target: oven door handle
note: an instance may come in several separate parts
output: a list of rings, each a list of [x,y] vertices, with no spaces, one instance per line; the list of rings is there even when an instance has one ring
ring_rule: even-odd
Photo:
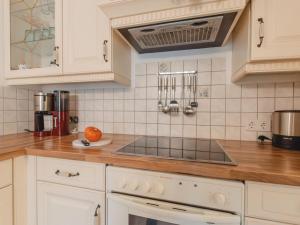
[[[166,217],[181,221],[187,221],[195,223],[210,224],[240,224],[240,216],[228,213],[223,213],[217,212],[210,210],[204,210],[209,213],[202,213],[204,214],[187,212],[177,208],[175,203],[173,208],[167,208],[159,207],[160,203],[158,200],[156,205],[153,200],[149,201],[139,198],[130,196],[125,196],[120,194],[108,193],[108,199],[118,202],[127,206],[131,210],[136,209],[136,210],[152,214],[157,217],[162,218],[166,218]]]

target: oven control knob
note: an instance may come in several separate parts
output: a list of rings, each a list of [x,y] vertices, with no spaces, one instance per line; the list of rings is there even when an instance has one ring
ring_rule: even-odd
[[[212,195],[213,199],[213,202],[219,205],[225,205],[226,201],[226,196],[224,194],[220,193],[216,193]]]
[[[119,189],[125,189],[127,187],[127,183],[125,179],[122,179],[119,183],[118,185]]]
[[[149,182],[145,182],[142,186],[141,188],[141,192],[147,194],[145,193],[149,193],[151,190],[151,184]]]
[[[163,185],[161,184],[157,184],[155,187],[154,192],[157,194],[162,195],[164,193],[164,189],[165,189]]]
[[[138,181],[134,180],[136,181],[131,182],[129,185],[129,189],[132,191],[136,191],[139,187]]]

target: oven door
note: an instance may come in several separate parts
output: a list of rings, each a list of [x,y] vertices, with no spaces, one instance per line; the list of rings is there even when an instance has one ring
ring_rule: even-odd
[[[187,206],[154,200],[148,200],[150,199],[136,197],[113,193],[108,193],[108,225],[205,225],[209,224],[222,225],[241,225],[241,218],[240,216],[229,213],[222,212]]]

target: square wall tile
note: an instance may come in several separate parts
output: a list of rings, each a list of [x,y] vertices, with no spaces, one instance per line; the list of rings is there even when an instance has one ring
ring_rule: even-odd
[[[225,96],[225,85],[213,85],[211,88],[211,98],[224,98]]]
[[[276,90],[275,88],[276,92],[275,90],[276,95],[274,96],[279,97],[293,97],[293,83],[278,83],[277,85],[276,83]]]
[[[258,97],[275,97],[275,84],[258,84]]]
[[[242,98],[252,98],[257,97],[257,84],[244,84],[246,85],[242,85]]]
[[[241,126],[241,114],[239,113],[226,113],[226,126]]]
[[[246,99],[242,99],[242,112],[257,112],[257,98],[244,98]]]
[[[226,85],[226,98],[241,98],[241,87],[240,85],[230,84],[228,85]]]
[[[197,138],[203,138],[210,139],[211,137],[211,127],[209,126],[197,126]]]
[[[241,110],[241,99],[226,99],[226,112],[240,112]]]
[[[147,66],[147,75],[157,75],[158,73],[159,66],[157,62],[152,62],[154,63],[149,63],[145,66]]]
[[[226,58],[224,57],[216,57],[218,58],[213,58],[212,61],[212,71],[225,71],[226,69]]]
[[[198,72],[197,79],[197,84],[200,85],[210,85],[211,83],[212,75],[210,71],[208,72]]]
[[[225,112],[225,99],[211,99],[211,112]]]
[[[198,59],[198,72],[207,72],[212,70],[212,60],[209,58],[204,58],[202,59]]]
[[[212,84],[225,84],[226,82],[226,72],[224,71],[220,71],[218,72],[212,72]]]
[[[258,98],[258,112],[273,112],[275,109],[275,99],[273,98]]]
[[[293,108],[293,98],[276,98],[275,103],[275,110],[292,110]]]
[[[136,64],[135,69],[135,75],[146,75],[146,71],[147,73],[146,68],[146,64],[142,63],[138,64]]]

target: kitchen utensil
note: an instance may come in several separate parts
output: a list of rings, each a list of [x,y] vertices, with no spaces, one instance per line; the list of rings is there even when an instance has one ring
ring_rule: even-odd
[[[170,110],[171,112],[175,112],[178,113],[179,109],[179,105],[177,100],[176,99],[176,77],[171,77],[171,95],[174,95],[171,97],[172,99],[170,102]]]
[[[158,94],[159,98],[158,103],[158,109],[161,110],[162,110],[163,105],[162,100],[162,94],[164,82],[163,81],[163,77],[159,76],[158,77]]]
[[[272,117],[272,144],[275,146],[289,149],[300,150],[300,111],[296,110],[280,110],[282,111],[277,111],[273,112]]]
[[[164,84],[165,98],[165,103],[162,110],[164,113],[168,113],[170,110],[170,108],[168,104],[168,96],[169,82],[169,78],[167,75],[164,80]]]
[[[193,102],[191,102],[191,106],[195,108],[199,107],[198,106],[198,102],[196,102],[197,86],[197,76],[195,75],[193,76],[192,77],[192,81],[193,97]]]
[[[85,146],[90,146],[90,142],[87,140],[83,139],[82,141],[81,139],[81,143]]]
[[[191,100],[192,88],[191,77],[189,74],[187,77],[187,82],[186,86],[188,90],[188,95],[189,97],[188,104],[189,105],[185,106],[183,113],[184,111],[184,114],[189,115],[193,115],[195,112],[194,108],[191,105]]]

